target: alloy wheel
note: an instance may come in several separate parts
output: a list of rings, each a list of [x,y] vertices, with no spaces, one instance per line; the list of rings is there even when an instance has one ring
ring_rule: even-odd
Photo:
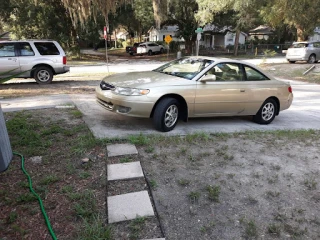
[[[169,106],[165,113],[164,120],[165,126],[169,128],[173,126],[176,122],[178,118],[178,107],[176,105],[172,105],[170,106]]]

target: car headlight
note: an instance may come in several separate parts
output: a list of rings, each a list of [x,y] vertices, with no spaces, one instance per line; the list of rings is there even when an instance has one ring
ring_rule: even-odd
[[[131,88],[117,87],[114,89],[114,93],[121,95],[131,96],[135,96],[146,95],[150,92],[148,89],[143,89]]]

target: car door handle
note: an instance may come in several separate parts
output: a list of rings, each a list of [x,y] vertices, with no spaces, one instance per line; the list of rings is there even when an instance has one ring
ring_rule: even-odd
[[[16,62],[17,60],[17,58],[8,58],[8,60],[11,60]]]
[[[240,92],[245,92],[245,89],[240,89]]]

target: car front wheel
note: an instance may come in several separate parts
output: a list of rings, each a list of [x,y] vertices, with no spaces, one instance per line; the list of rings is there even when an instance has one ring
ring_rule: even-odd
[[[163,132],[167,132],[173,130],[176,125],[178,121],[179,115],[179,109],[180,105],[178,101],[176,99],[172,98],[163,98],[157,105],[154,112],[153,119],[154,124],[156,129]]]
[[[34,77],[37,83],[42,84],[47,84],[52,82],[53,78],[53,72],[50,68],[46,67],[42,66],[44,67],[40,67],[36,68],[36,69],[34,73]]]
[[[261,107],[253,119],[256,123],[263,124],[267,124],[271,123],[274,119],[277,112],[277,108],[278,108],[276,101],[272,99],[267,99],[262,105]]]
[[[149,50],[148,52],[148,56],[149,54],[150,56],[153,54],[152,50]]]

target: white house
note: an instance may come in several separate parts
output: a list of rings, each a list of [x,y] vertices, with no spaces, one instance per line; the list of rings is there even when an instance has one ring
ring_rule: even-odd
[[[170,35],[172,37],[172,41],[183,41],[185,40],[176,37],[176,34],[179,29],[178,26],[174,25],[176,26],[164,26],[164,27],[160,29],[156,29],[155,27],[151,27],[149,31],[148,30],[149,37],[149,41],[164,41],[166,35]]]
[[[200,46],[202,46],[206,48],[225,48],[229,45],[234,45],[235,43],[235,39],[236,35],[235,33],[231,31],[231,28],[226,26],[222,28],[218,28],[218,27],[212,24],[207,24],[203,29],[202,37],[200,42]],[[243,32],[241,32],[239,38],[239,44],[244,44],[247,36],[247,34]]]

